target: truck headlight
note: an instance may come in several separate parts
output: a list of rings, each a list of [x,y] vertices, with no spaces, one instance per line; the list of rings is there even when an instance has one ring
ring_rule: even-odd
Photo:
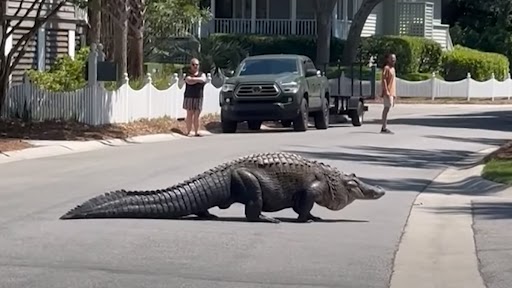
[[[281,84],[281,86],[282,90],[286,93],[291,93],[293,94],[298,92],[299,90],[299,86],[297,82],[288,82],[290,83],[285,83]]]
[[[223,84],[221,88],[222,92],[230,92],[234,90],[235,85],[231,84]]]

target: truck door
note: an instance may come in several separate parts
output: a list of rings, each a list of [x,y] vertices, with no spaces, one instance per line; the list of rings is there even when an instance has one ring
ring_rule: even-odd
[[[321,84],[320,77],[316,76],[311,76],[306,78],[309,88],[309,106],[312,107],[321,107],[321,99],[320,95],[321,93],[320,88],[321,90]],[[306,60],[304,64],[304,68],[307,70],[317,70],[313,62],[309,59],[307,60]]]

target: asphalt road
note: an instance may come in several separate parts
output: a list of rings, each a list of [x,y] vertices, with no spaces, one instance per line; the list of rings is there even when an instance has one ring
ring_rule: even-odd
[[[77,154],[16,162],[0,165],[0,287],[38,287],[42,288],[99,287],[203,287],[213,288],[248,287],[387,287],[393,267],[393,258],[413,200],[428,183],[445,168],[475,151],[490,147],[510,137],[512,107],[463,105],[449,109],[445,106],[413,105],[398,105],[391,115],[390,127],[396,135],[379,135],[379,125],[368,123],[361,127],[342,124],[325,131],[310,130],[306,133],[280,132],[242,133],[181,140],[171,142],[118,147]],[[212,213],[225,217],[224,221],[157,220],[85,220],[63,221],[57,219],[72,207],[93,196],[114,189],[154,189],[168,186],[227,160],[250,153],[281,150],[292,151],[327,162],[388,189],[389,193],[378,201],[358,201],[338,213],[315,207],[313,212],[328,221],[321,223],[299,224],[286,221],[280,224],[243,222],[243,206],[234,206],[227,210],[211,209]],[[381,106],[371,106],[366,121],[378,118]],[[269,214],[278,217],[296,218],[292,210]]]

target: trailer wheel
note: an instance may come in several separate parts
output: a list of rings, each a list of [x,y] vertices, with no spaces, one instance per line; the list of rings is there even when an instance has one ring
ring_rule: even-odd
[[[359,101],[357,109],[350,110],[349,114],[350,114],[351,121],[353,126],[362,126],[362,124],[364,120],[364,106],[363,102]]]

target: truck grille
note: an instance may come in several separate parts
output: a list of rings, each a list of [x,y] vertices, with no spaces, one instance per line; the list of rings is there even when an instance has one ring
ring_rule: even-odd
[[[236,89],[235,93],[237,97],[253,97],[264,96],[274,97],[278,95],[279,93],[278,89],[276,88],[274,84],[242,84]]]

